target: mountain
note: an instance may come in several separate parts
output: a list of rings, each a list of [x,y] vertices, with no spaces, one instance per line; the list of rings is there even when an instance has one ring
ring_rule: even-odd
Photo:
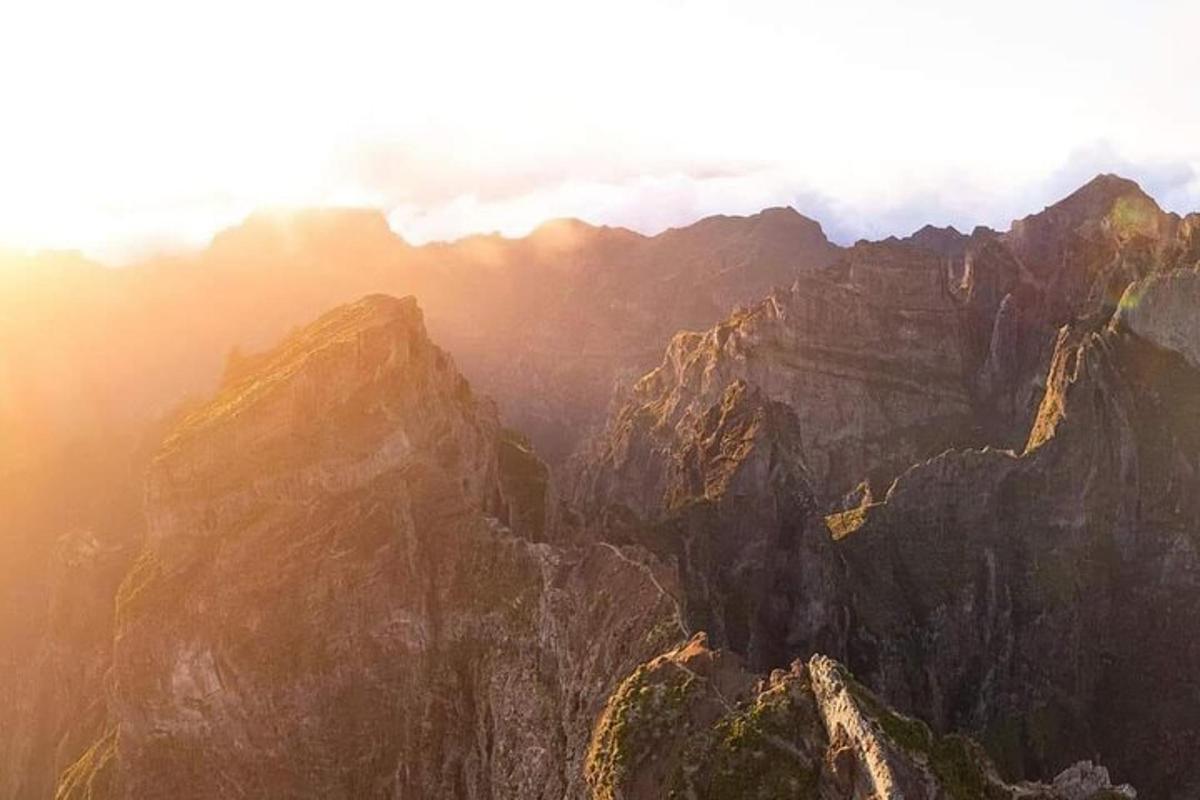
[[[960,337],[960,307],[948,288],[949,271],[942,259],[919,249],[888,243],[861,243],[848,250],[833,266],[736,313],[703,334],[681,333],[672,340],[660,366],[637,383],[627,404],[617,413],[601,451],[587,461],[603,467],[601,483],[629,479],[612,489],[625,498],[639,491],[661,496],[663,463],[641,464],[630,459],[629,437],[677,438],[737,380],[747,381],[795,411],[809,469],[819,495],[841,495],[871,472],[906,467],[922,455],[970,438],[973,422]],[[663,440],[651,452],[664,453]]]
[[[1133,182],[1113,175],[1101,175],[1058,203],[1014,223],[1009,231],[999,237],[1002,249],[986,243],[993,266],[984,272],[981,249],[969,250],[967,258],[973,271],[972,304],[980,341],[987,340],[985,364],[976,377],[975,390],[993,423],[992,437],[1017,448],[1037,412],[1058,328],[1086,316],[1111,313],[1128,284],[1159,272],[1194,265],[1200,257],[1200,213],[1183,217],[1165,212]]]
[[[117,593],[115,629],[105,715],[88,750],[64,772],[56,797],[225,797],[245,792],[264,797],[354,797],[399,796],[525,797],[574,793],[583,775],[564,766],[581,760],[593,720],[615,680],[679,635],[670,598],[636,557],[603,545],[560,551],[530,541],[530,530],[504,523],[532,491],[529,468],[514,469],[493,405],[475,397],[447,354],[429,342],[415,301],[373,296],[328,313],[228,376],[214,398],[175,426],[152,461],[147,492],[148,535]]]
[[[380,212],[346,209],[256,213],[240,225],[221,232],[201,252],[110,269],[63,255],[29,256],[0,270],[18,283],[1,295],[5,362],[0,372],[6,390],[0,420],[20,412],[20,430],[35,422],[58,439],[70,439],[92,429],[136,426],[172,410],[180,401],[212,390],[231,350],[261,349],[328,308],[374,292],[417,295],[429,315],[431,331],[466,365],[467,374],[500,402],[507,422],[524,429],[541,449],[561,458],[577,443],[580,427],[601,420],[616,379],[648,370],[663,342],[679,329],[712,325],[739,302],[750,302],[802,270],[827,263],[837,251],[815,223],[788,209],[768,210],[752,217],[715,217],[653,237],[566,221],[547,223],[526,238],[474,237],[453,243],[411,247],[393,233]]]
[[[678,564],[686,622],[766,671],[817,651],[839,658],[900,710],[923,717],[936,731],[967,730],[984,739],[1007,777],[1047,776],[1095,753],[1153,797],[1191,797],[1199,778],[1178,752],[1200,728],[1187,688],[1164,696],[1162,687],[1199,666],[1179,641],[1190,637],[1196,480],[1200,443],[1196,438],[1195,218],[1164,214],[1131,183],[1103,176],[1062,202],[1018,223],[1006,235],[977,229],[956,258],[941,235],[856,245],[831,266],[700,334],[681,334],[575,465],[570,494],[586,537],[637,543]],[[1104,288],[1124,280],[1122,295]]]
[[[719,217],[653,237],[575,222],[551,222],[523,239],[480,237],[414,248],[395,236],[377,211],[324,210],[254,214],[242,224],[219,234],[204,251],[110,269],[70,253],[0,254],[0,601],[0,699],[16,714],[0,731],[0,797],[44,796],[77,742],[40,716],[51,706],[68,716],[96,706],[102,672],[93,665],[111,646],[111,595],[147,532],[142,481],[162,438],[229,374],[245,367],[243,354],[267,348],[326,309],[374,292],[415,293],[432,312],[429,324],[488,393],[500,398],[504,420],[518,423],[542,451],[560,460],[590,424],[600,422],[616,381],[649,368],[665,340],[680,327],[708,325],[740,300],[752,298],[836,252],[815,223],[785,209],[745,218]],[[550,495],[530,490],[513,516],[546,533],[537,506],[551,506]],[[57,633],[59,617],[86,619],[95,641],[64,641]],[[499,455],[519,468],[529,445],[518,436],[506,438]],[[59,675],[54,702],[35,700],[47,673]],[[78,609],[64,597],[94,591],[94,599]],[[545,466],[529,467],[545,479]]]
[[[1001,231],[923,228],[911,237],[833,248],[814,223],[787,209],[711,219],[655,237],[556,219],[517,241],[489,235],[417,248],[398,239],[375,212],[333,211],[254,215],[200,253],[111,271],[66,253],[0,268],[10,312],[0,322],[0,460],[0,702],[13,711],[0,732],[0,797],[299,797],[612,798],[729,796],[1111,798],[1186,798],[1200,790],[1191,754],[1200,736],[1200,708],[1191,690],[1200,464],[1200,217],[1166,214],[1132,182],[1103,175],[1062,201]]]
[[[118,590],[106,708],[93,745],[61,775],[58,798],[269,796],[273,797],[663,797],[679,791],[702,797],[778,796],[777,789],[861,798],[905,792],[948,798],[979,790],[991,797],[1092,798],[1133,797],[1131,789],[1112,786],[1104,769],[1079,764],[1048,785],[1008,786],[975,744],[959,737],[934,737],[921,723],[894,714],[836,663],[819,655],[763,680],[744,669],[733,654],[709,650],[701,633],[684,642],[669,571],[643,551],[599,542],[567,547],[534,543],[527,528],[509,526],[515,499],[530,496],[529,469],[505,469],[506,435],[490,403],[476,398],[447,355],[429,341],[414,301],[372,296],[328,313],[271,350],[240,362],[210,402],[177,423],[154,458],[148,488],[149,536]]]
[[[1200,773],[1180,754],[1200,737],[1200,704],[1188,684],[1177,679],[1200,668],[1200,652],[1186,643],[1200,607],[1196,530],[1200,486],[1200,373],[1197,369],[1196,272],[1163,274],[1132,285],[1116,313],[1102,325],[1066,327],[1060,335],[1042,407],[1024,452],[952,451],[911,468],[895,482],[884,500],[832,517],[855,618],[846,656],[866,681],[902,707],[920,710],[935,725],[978,731],[1011,772],[1046,773],[1082,753],[1094,753],[1152,797],[1190,797],[1200,788]]]

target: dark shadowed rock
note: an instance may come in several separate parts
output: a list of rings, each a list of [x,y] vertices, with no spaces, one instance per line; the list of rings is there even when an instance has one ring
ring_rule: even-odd
[[[860,676],[900,707],[916,711],[940,729],[961,728],[981,734],[1009,773],[1048,774],[1096,751],[1119,774],[1155,797],[1190,797],[1200,781],[1183,753],[1197,744],[1200,700],[1178,677],[1200,669],[1200,654],[1186,633],[1200,608],[1196,520],[1200,514],[1200,374],[1183,356],[1190,346],[1176,340],[1171,350],[1122,326],[1115,324],[1064,329],[1059,338],[1042,407],[1023,455],[991,451],[952,452],[913,468],[898,480],[884,502],[865,508],[857,520],[834,519],[856,619],[847,657]],[[1166,275],[1130,289],[1136,296],[1174,278]]]

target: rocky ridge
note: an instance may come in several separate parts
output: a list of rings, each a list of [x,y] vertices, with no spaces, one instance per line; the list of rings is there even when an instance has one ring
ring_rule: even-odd
[[[893,712],[834,660],[818,654],[761,678],[746,672],[735,655],[709,649],[702,634],[638,668],[612,695],[593,735],[587,765],[588,782],[596,800],[671,798],[840,798],[851,799],[918,797],[933,800],[1113,800],[1137,797],[1130,786],[1113,786],[1105,769],[1084,761],[1070,767],[1048,784],[1005,784],[977,743],[957,735],[936,736],[920,721]]]

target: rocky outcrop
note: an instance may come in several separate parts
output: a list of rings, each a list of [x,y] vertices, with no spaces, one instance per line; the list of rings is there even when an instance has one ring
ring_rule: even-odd
[[[681,636],[667,574],[657,575],[636,550],[602,546],[563,550],[536,543],[536,496],[544,479],[528,452],[502,454],[521,445],[501,433],[494,408],[475,397],[446,354],[428,341],[415,302],[376,296],[334,311],[233,371],[212,402],[184,419],[164,443],[150,471],[147,544],[117,594],[112,673],[103,735],[62,777],[58,797],[490,797],[578,796],[587,731],[618,676]]]
[[[55,543],[45,577],[45,609],[33,609],[26,628],[38,633],[25,640],[13,636],[8,639],[12,646],[0,662],[0,702],[6,710],[6,724],[0,738],[4,763],[11,767],[0,775],[0,794],[13,797],[45,798],[53,796],[56,777],[82,754],[105,729],[105,680],[112,656],[113,594],[133,559],[133,542],[89,530],[77,529],[65,532]]]
[[[1200,271],[1181,271],[1157,275],[1130,285],[1121,298],[1113,324],[1117,329],[1125,329],[1156,346],[1180,354],[1192,367],[1200,368],[1200,297]]]
[[[833,660],[818,654],[760,680],[743,669],[736,655],[710,649],[700,634],[679,647],[637,668],[611,696],[593,734],[587,764],[588,783],[596,800],[633,800],[657,798],[844,798],[848,800],[912,797],[952,800],[982,799],[1105,800],[1137,797],[1129,786],[1112,786],[1106,770],[1086,762],[1071,766],[1050,784],[1005,784],[977,743],[956,734],[937,736],[918,720],[895,713]]]
[[[741,381],[732,382],[712,407],[685,412],[674,430],[655,429],[654,419],[635,415],[619,446],[633,448],[616,454],[621,464],[613,470],[590,473],[592,496],[627,500],[586,506],[587,530],[581,535],[641,544],[665,560],[677,564],[684,589],[683,612],[689,630],[706,630],[715,643],[746,655],[755,669],[774,664],[787,655],[784,643],[798,637],[811,642],[826,642],[839,636],[835,610],[826,601],[834,592],[826,537],[812,534],[818,506],[802,451],[800,426],[792,409]],[[664,437],[659,449],[651,449],[645,434],[652,429]]]
[[[1002,239],[1023,265],[1027,279],[1041,290],[1051,320],[1063,320],[1086,309],[1113,308],[1128,284],[1153,272],[1192,262],[1200,255],[1195,237],[1196,220],[1164,212],[1135,182],[1112,175],[1100,175],[1061,201],[1036,214],[1015,222]]]
[[[726,316],[736,305],[756,302],[776,286],[789,286],[798,276],[829,264],[840,250],[826,239],[820,225],[789,208],[775,208],[746,217],[716,216],[648,238],[625,230],[593,227],[574,220],[545,224],[524,241],[489,238],[441,250],[422,250],[421,285],[411,288],[429,309],[431,332],[462,362],[464,371],[486,393],[496,398],[507,423],[526,433],[552,464],[560,465],[591,429],[602,425],[615,390],[631,383],[657,363],[664,343],[680,330],[704,329]],[[460,282],[461,289],[449,295],[440,286]]]
[[[51,797],[56,777],[102,733],[104,677],[111,662],[113,595],[135,554],[142,524],[133,478],[138,460],[129,456],[125,441],[78,441],[59,458],[33,461],[0,477],[0,707],[5,708],[5,722],[0,727],[0,798]],[[11,453],[0,446],[0,462]]]

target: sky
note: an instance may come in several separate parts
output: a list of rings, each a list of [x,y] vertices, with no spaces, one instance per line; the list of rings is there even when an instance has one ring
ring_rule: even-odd
[[[258,208],[345,205],[382,207],[396,231],[414,243],[490,231],[519,236],[549,218],[566,216],[653,232],[713,213],[745,213],[785,203],[819,220],[838,242],[907,233],[925,223],[1000,227],[1055,200],[1101,171],[1134,177],[1170,211],[1200,210],[1200,95],[1190,83],[1200,72],[1200,4],[1190,0],[1012,0],[1002,3],[926,0],[852,2],[627,0],[584,3],[556,0],[320,3],[264,0],[41,2],[0,5],[0,244],[24,248],[74,248],[116,264],[155,251],[202,246],[212,234]]]

